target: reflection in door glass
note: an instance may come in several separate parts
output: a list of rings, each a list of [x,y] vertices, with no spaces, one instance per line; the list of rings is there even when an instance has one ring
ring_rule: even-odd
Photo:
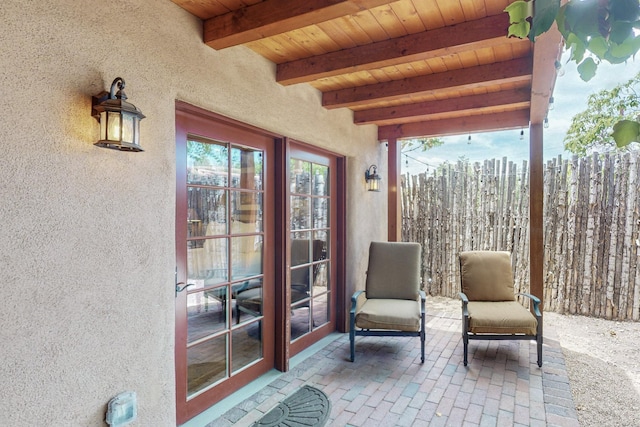
[[[233,233],[255,233],[262,230],[261,193],[241,191],[231,191],[231,228]]]
[[[241,369],[262,358],[262,321],[257,321],[241,327],[233,331],[232,338],[232,347],[233,363],[232,362],[233,373]]]
[[[312,188],[313,186],[313,195],[320,196],[328,196],[329,182],[329,170],[328,166],[314,164],[312,173],[313,179]]]
[[[187,183],[194,185],[204,185],[224,187],[228,186],[228,148],[226,144],[218,143],[211,141],[202,142],[191,139],[187,141]]]
[[[197,393],[205,389],[219,381],[227,377],[227,364],[225,355],[227,351],[226,336],[224,335],[212,339],[191,347],[187,351],[187,383],[188,397],[192,397]]]
[[[226,190],[215,189],[211,189],[204,187],[188,187],[188,204],[189,208],[187,212],[188,230],[188,237],[201,237],[219,235],[223,235],[227,233],[227,207],[226,202],[228,197]]]
[[[262,152],[248,148],[233,147],[231,151],[231,165],[233,178],[231,187],[252,190],[262,190],[262,177],[263,165]]]
[[[227,326],[227,287],[223,286],[212,289],[208,291],[192,293],[188,295],[187,322],[187,330],[188,344],[224,330]]]
[[[248,236],[232,237],[231,243],[232,271],[232,280],[236,280],[257,275],[262,274],[263,243],[260,235]]]
[[[289,218],[291,230],[290,239],[290,259],[291,263],[289,287],[291,296],[291,341],[295,340],[311,332],[329,321],[329,308],[327,304],[330,299],[329,277],[330,265],[329,253],[330,217],[329,166],[297,159],[290,159],[290,207]]]
[[[263,188],[263,151],[190,136],[187,142],[187,280],[190,285],[187,297],[187,338],[188,397],[192,398],[234,375],[238,371],[263,358],[262,326],[263,322]]]

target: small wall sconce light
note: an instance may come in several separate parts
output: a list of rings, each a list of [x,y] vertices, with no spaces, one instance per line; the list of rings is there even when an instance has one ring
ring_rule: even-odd
[[[124,151],[131,151],[136,152],[145,151],[141,148],[139,139],[140,131],[139,122],[145,117],[139,109],[132,104],[126,101],[127,97],[124,91],[125,87],[125,82],[122,78],[118,77],[113,81],[109,93],[105,92],[93,97],[92,108],[92,116],[98,120],[100,124],[100,140],[95,143],[96,146]]]
[[[373,191],[380,192],[380,185],[381,177],[377,174],[377,165],[371,165],[365,172],[365,179],[368,187],[368,191]]]
[[[548,117],[545,117],[543,123],[543,127],[545,128],[549,128],[549,122]]]

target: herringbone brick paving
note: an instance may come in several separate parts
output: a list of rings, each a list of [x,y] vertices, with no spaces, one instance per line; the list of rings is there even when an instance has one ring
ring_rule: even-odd
[[[535,342],[521,341],[471,341],[469,347],[469,363],[467,367],[462,366],[461,317],[448,313],[428,314],[425,363],[420,363],[420,339],[403,337],[356,337],[356,362],[349,362],[349,335],[344,334],[206,426],[249,426],[304,384],[325,391],[332,405],[328,426],[557,426],[569,427],[579,426],[561,349],[553,330],[546,329],[542,368],[537,367]]]

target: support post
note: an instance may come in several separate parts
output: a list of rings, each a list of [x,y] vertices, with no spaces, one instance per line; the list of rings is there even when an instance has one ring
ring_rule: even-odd
[[[400,191],[401,187],[400,183],[401,177],[401,143],[395,138],[389,138],[388,141],[388,241],[393,242],[398,242],[402,240],[401,233],[402,229],[401,196]]]
[[[541,312],[544,304],[543,294],[544,272],[544,223],[543,219],[544,187],[543,173],[544,169],[543,156],[543,125],[540,123],[531,123],[530,128],[530,191],[529,220],[530,260],[529,264],[530,274],[530,292],[541,300],[540,308]]]

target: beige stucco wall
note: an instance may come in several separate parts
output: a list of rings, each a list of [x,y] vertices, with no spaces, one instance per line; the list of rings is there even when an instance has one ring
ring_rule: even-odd
[[[363,172],[369,164],[386,165],[386,149],[377,143],[375,126],[356,127],[348,110],[328,111],[321,107],[320,94],[308,85],[285,87],[275,84],[275,66],[243,46],[217,52],[201,43],[201,23],[168,0],[55,0],[45,1],[3,0],[0,9],[0,91],[3,108],[0,114],[0,199],[0,266],[1,376],[0,426],[102,426],[108,400],[120,392],[133,389],[138,395],[138,426],[169,426],[175,423],[174,366],[174,296],[175,100],[181,100],[269,130],[330,149],[348,157],[348,286],[361,286],[370,239],[386,239],[386,199],[384,193],[367,193],[364,188]],[[105,89],[117,75],[126,79],[128,98],[148,116],[142,122],[142,153],[125,153],[93,147],[99,126],[90,115],[91,96]]]

